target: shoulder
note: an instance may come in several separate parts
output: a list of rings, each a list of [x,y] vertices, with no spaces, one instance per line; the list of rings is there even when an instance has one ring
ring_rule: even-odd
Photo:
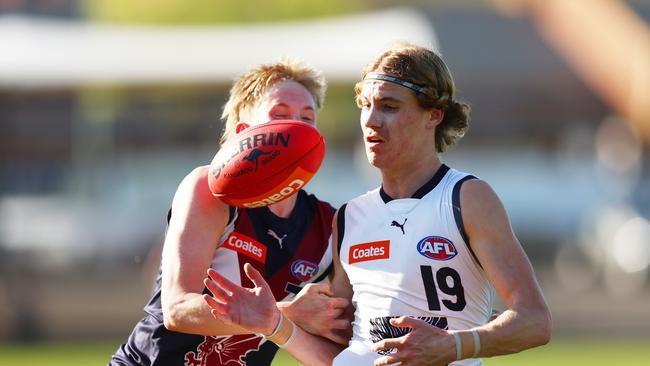
[[[187,185],[189,189],[189,187],[198,187],[201,182],[206,182],[206,188],[207,184],[208,170],[209,166],[205,165],[196,167],[187,174],[183,179],[180,186]]]
[[[501,230],[510,231],[510,226],[508,216],[505,207],[495,191],[486,181],[479,179],[472,179],[464,182],[460,190],[460,205],[462,209],[462,217],[471,237],[473,232],[492,232],[496,230]]]
[[[187,198],[195,196],[199,196],[205,198],[212,195],[209,189],[208,182],[208,166],[200,166],[195,168],[186,175],[181,182],[176,193],[177,198],[179,195]]]
[[[471,176],[467,176],[461,180],[463,185],[460,188],[461,203],[464,203],[464,206],[475,206],[479,207],[494,201],[499,201],[499,198],[493,188],[484,180]]]
[[[174,207],[190,205],[200,209],[222,211],[227,211],[229,206],[214,197],[210,191],[208,184],[208,166],[200,166],[195,168],[184,177],[179,186],[176,192],[172,206]]]

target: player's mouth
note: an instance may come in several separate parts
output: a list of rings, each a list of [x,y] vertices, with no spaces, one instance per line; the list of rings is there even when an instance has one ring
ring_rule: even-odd
[[[377,135],[369,135],[367,136],[366,137],[366,142],[371,145],[378,144],[385,142],[385,140],[379,136]]]

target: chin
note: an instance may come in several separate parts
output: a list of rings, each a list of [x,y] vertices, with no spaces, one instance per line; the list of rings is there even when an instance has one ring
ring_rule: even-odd
[[[381,166],[380,160],[373,156],[367,156],[369,164],[377,168],[380,168]]]
[[[376,160],[377,160],[374,154],[366,150],[366,154],[367,160],[371,166],[372,165],[375,166]]]

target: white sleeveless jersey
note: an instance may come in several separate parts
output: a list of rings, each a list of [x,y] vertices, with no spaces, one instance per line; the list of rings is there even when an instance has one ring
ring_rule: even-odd
[[[467,329],[487,323],[491,315],[495,292],[467,242],[460,212],[460,187],[462,182],[473,177],[443,165],[429,182],[416,192],[413,198],[393,200],[378,188],[352,200],[339,211],[340,260],[353,288],[353,303],[356,309],[351,344],[335,360],[334,365],[369,365],[380,355],[371,351],[369,347],[381,339],[399,337],[409,330],[394,327],[387,322],[391,317],[406,316],[418,317],[442,329],[457,330]],[[482,365],[481,359],[468,359],[452,363],[452,365]]]

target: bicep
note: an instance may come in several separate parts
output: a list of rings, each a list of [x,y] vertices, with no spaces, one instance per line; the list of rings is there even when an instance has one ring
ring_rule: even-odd
[[[166,292],[173,294],[189,292],[201,292],[203,288],[202,281],[210,264],[218,240],[228,220],[228,206],[215,199],[209,191],[207,183],[207,168],[203,167],[196,169],[181,182],[173,200],[171,217],[165,240],[162,262],[163,285],[163,296]]]
[[[532,266],[521,245],[512,230],[505,208],[491,187],[485,182],[478,180],[471,180],[464,183],[461,189],[461,203],[463,220],[472,248],[496,291],[510,309],[519,305],[532,305],[538,302],[543,303],[541,292],[535,278]]]

